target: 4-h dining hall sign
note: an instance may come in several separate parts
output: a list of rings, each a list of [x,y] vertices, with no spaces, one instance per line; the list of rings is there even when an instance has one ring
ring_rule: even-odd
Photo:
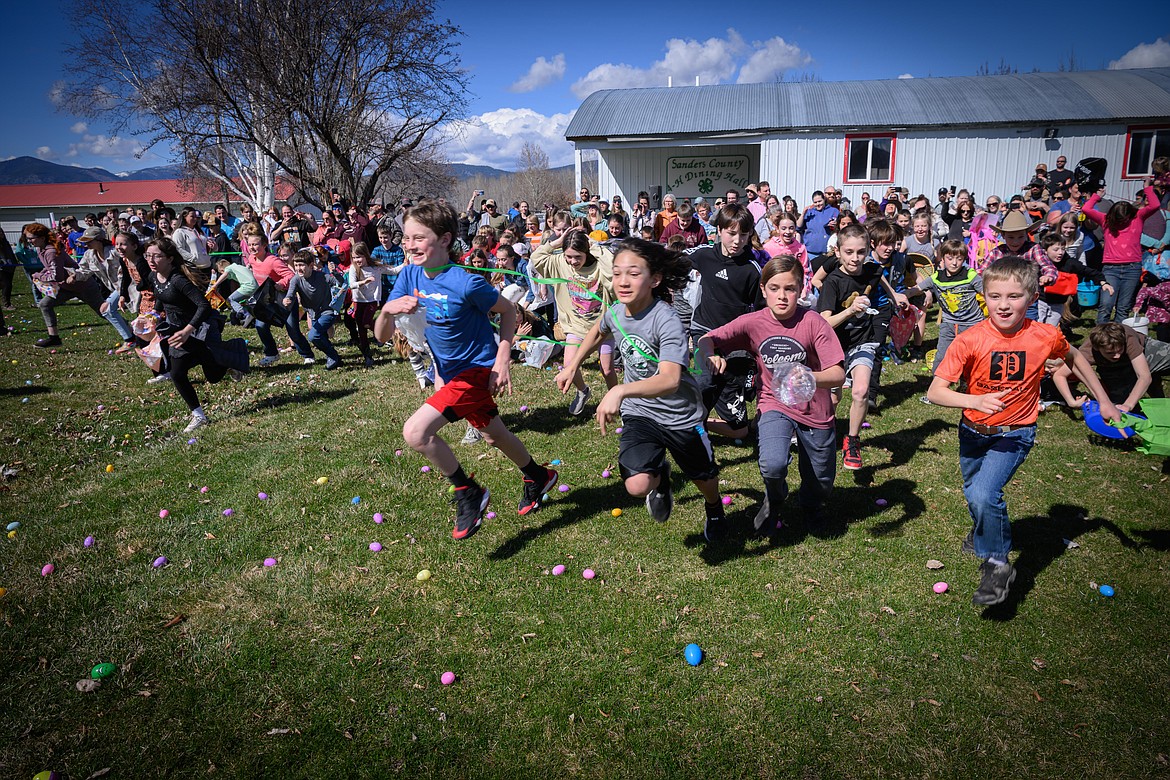
[[[745,155],[709,155],[671,156],[666,159],[665,191],[680,197],[693,198],[699,196],[710,199],[723,196],[728,189],[737,189],[742,193],[746,185],[753,182],[749,157]]]

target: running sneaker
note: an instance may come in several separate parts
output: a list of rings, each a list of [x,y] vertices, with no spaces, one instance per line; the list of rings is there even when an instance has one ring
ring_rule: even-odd
[[[714,507],[706,507],[706,515],[704,529],[704,537],[706,541],[713,542],[722,539],[726,533],[726,519],[722,502]]]
[[[847,436],[845,438],[843,449],[843,467],[847,470],[860,470],[863,466],[861,455],[861,451],[860,436]]]
[[[190,423],[184,428],[184,433],[191,433],[200,428],[208,425],[209,421],[206,415],[198,414],[193,414]]]
[[[558,476],[557,470],[546,469],[547,477],[543,482],[535,482],[525,477],[523,481],[523,496],[518,507],[518,514],[525,515],[538,510],[542,505],[543,497],[556,483]]]
[[[38,339],[34,344],[34,346],[40,348],[45,348],[59,346],[63,343],[59,336],[55,335],[51,335]]]
[[[314,357],[304,357],[303,360],[303,365],[314,365],[316,361]]]
[[[474,444],[482,440],[482,433],[477,429],[469,425],[460,443],[464,445],[469,445]]]
[[[261,358],[258,364],[261,367],[266,367],[277,363],[280,359],[279,355],[266,355]]]
[[[591,393],[590,389],[587,385],[584,390],[578,390],[569,406],[570,414],[574,416],[580,416],[585,410],[586,403]]]
[[[244,381],[243,380],[245,376],[243,372],[237,369],[229,369],[227,373],[231,379],[236,382]]]
[[[457,514],[455,526],[452,532],[452,537],[458,541],[470,537],[480,528],[485,510],[489,502],[491,492],[473,482],[463,488],[456,489],[457,507]]]
[[[776,531],[780,530],[783,526],[782,520],[778,517],[773,515],[771,511],[770,502],[766,494],[753,522],[754,535],[761,536],[769,535]]]
[[[659,484],[646,495],[645,503],[651,518],[660,523],[666,522],[670,517],[673,507],[673,497],[671,483],[671,467],[668,460],[659,473]]]
[[[169,372],[165,372],[154,376],[147,380],[147,385],[154,385],[169,381],[171,380],[171,376]]]
[[[981,606],[991,606],[1003,602],[1007,597],[1009,589],[1016,576],[1014,568],[1010,563],[996,564],[988,560],[980,565],[981,581],[972,598],[973,604]]]

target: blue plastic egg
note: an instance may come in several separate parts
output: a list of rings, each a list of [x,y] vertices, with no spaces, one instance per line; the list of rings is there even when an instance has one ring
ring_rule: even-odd
[[[9,523],[6,527],[6,531],[13,531],[18,529],[22,524],[18,521],[14,521]]]
[[[1113,587],[1109,585],[1101,585],[1099,588],[1099,592],[1101,596],[1108,597],[1113,597],[1115,592]]]
[[[360,496],[355,496],[351,499],[351,503],[355,505],[360,504],[361,500]]]
[[[686,646],[684,650],[684,657],[688,664],[692,666],[697,666],[703,661],[703,651],[697,644],[691,643]]]

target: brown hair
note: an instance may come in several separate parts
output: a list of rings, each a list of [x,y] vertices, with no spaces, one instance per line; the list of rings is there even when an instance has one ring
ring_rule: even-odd
[[[790,254],[779,254],[768,261],[761,270],[760,285],[762,289],[772,277],[782,273],[792,273],[795,277],[798,287],[804,288],[804,269],[798,258]]]
[[[457,260],[456,238],[459,232],[457,215],[451,206],[435,201],[429,201],[407,209],[403,221],[416,221],[430,230],[441,239],[445,234],[448,238],[448,256],[451,261]]]
[[[1099,352],[1112,351],[1116,349],[1124,349],[1127,341],[1125,329],[1121,324],[1111,322],[1097,325],[1090,331],[1089,338],[1092,347]]]

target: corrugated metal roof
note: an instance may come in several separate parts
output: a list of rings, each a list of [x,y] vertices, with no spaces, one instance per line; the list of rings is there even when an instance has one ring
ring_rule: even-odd
[[[565,132],[569,141],[591,138],[754,132],[794,129],[833,129],[1031,124],[1095,121],[1140,121],[1170,118],[1170,68],[863,81],[742,84],[603,90],[586,97]]]

